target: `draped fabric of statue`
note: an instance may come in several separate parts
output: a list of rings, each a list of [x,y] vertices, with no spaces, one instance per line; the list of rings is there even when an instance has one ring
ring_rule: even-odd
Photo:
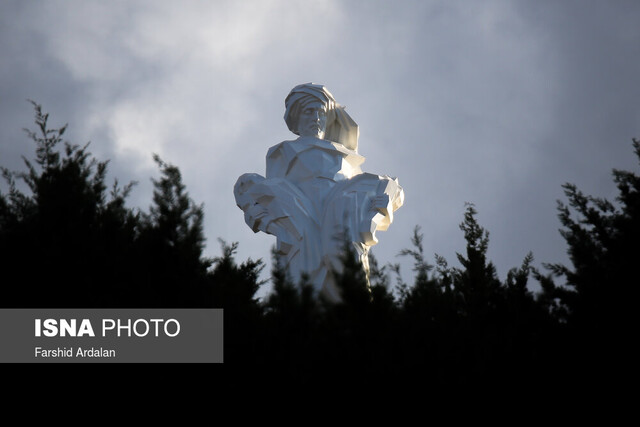
[[[393,219],[393,213],[403,204],[404,192],[397,179],[363,172],[360,168],[366,158],[358,154],[358,126],[323,85],[308,83],[294,87],[285,100],[285,121],[290,130],[300,136],[296,139],[282,142],[269,149],[266,158],[266,177],[251,172],[240,176],[234,188],[236,203],[245,213],[245,221],[254,232],[262,231],[276,236],[278,260],[293,281],[299,281],[304,273],[317,292],[334,303],[342,300],[333,274],[341,271],[345,244],[351,244],[367,276],[369,248],[379,242],[375,232],[387,230]]]

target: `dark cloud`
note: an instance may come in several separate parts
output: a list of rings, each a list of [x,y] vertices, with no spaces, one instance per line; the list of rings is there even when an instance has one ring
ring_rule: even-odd
[[[33,152],[21,130],[31,123],[32,111],[25,98],[40,101],[58,125],[70,122],[69,139],[78,144],[91,140],[93,153],[111,160],[111,176],[141,181],[131,203],[145,207],[150,203],[150,177],[157,174],[150,159],[153,151],[181,168],[193,199],[204,202],[209,253],[218,254],[217,237],[240,242],[239,258],[268,257],[273,238],[251,233],[233,199],[232,185],[242,172],[264,173],[264,156],[269,146],[291,137],[282,118],[285,96],[294,85],[310,81],[325,84],[361,126],[360,152],[367,157],[365,171],[398,176],[406,192],[406,202],[374,251],[380,260],[396,262],[395,254],[408,245],[413,226],[422,225],[427,253],[439,252],[455,265],[455,252],[465,249],[459,225],[466,201],[477,204],[480,222],[491,232],[490,254],[502,276],[532,249],[537,261],[566,261],[565,246],[559,234],[554,202],[562,196],[561,184],[569,180],[592,194],[608,197],[614,195],[611,167],[634,169],[630,140],[640,135],[639,85],[640,65],[640,6],[637,2],[421,1],[387,2],[234,2],[33,2],[4,1],[0,9],[0,111],[0,164],[19,169],[21,156]]]

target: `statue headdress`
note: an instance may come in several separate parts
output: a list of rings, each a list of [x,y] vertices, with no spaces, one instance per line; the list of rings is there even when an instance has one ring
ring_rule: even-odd
[[[357,151],[359,132],[358,126],[345,110],[345,107],[338,104],[335,100],[333,96],[323,85],[310,83],[306,83],[297,86],[292,89],[285,100],[285,111],[284,118],[288,127],[293,133],[298,134],[297,127],[297,122],[301,104],[305,104],[309,98],[316,99],[324,103],[327,107],[328,114],[332,112],[334,116],[333,120],[327,122],[327,126],[324,139],[339,143],[352,150]]]

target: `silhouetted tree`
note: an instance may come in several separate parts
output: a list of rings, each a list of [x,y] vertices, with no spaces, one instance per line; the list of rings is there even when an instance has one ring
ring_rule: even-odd
[[[638,294],[637,264],[640,256],[640,177],[632,172],[613,169],[613,178],[618,190],[617,203],[584,194],[573,184],[564,184],[568,204],[558,201],[559,217],[563,227],[561,233],[567,243],[572,267],[559,264],[545,264],[551,271],[550,275],[536,274],[543,288],[543,300],[548,310],[566,325],[564,352],[569,361],[565,366],[586,381],[594,379],[604,380],[627,374],[624,370],[629,367],[633,341],[636,298]],[[640,159],[640,141],[633,139],[633,145],[636,156]],[[553,278],[564,277],[564,284],[556,285]]]
[[[156,306],[192,307],[205,306],[204,296],[207,270],[212,264],[211,260],[202,257],[205,241],[202,224],[204,215],[202,205],[198,205],[190,198],[182,181],[182,177],[178,168],[162,161],[158,155],[152,156],[162,174],[159,180],[152,180],[154,185],[153,200],[149,214],[142,213],[137,244],[138,258],[144,267],[139,270],[143,276],[136,278],[146,291],[147,295],[146,299]]]
[[[417,374],[413,369],[417,367],[436,367],[418,371],[425,380],[449,388],[461,387],[476,384],[510,384],[531,381],[547,366],[549,344],[541,338],[554,327],[551,319],[527,287],[533,256],[528,253],[521,267],[510,270],[504,283],[499,280],[494,266],[487,258],[489,233],[477,223],[475,206],[468,204],[460,227],[466,240],[466,255],[456,254],[462,267],[449,267],[445,258],[436,254],[435,268],[425,260],[421,234],[416,227],[412,240],[413,248],[403,250],[400,254],[414,258],[415,284],[410,287],[400,282],[401,325],[398,329],[403,336],[404,347],[403,354],[411,376]]]
[[[318,352],[319,331],[322,320],[322,308],[312,286],[308,281],[307,277],[303,276],[298,283],[293,282],[289,274],[283,267],[274,248],[272,252],[272,276],[273,289],[264,302],[265,315],[263,321],[264,330],[262,345],[261,366],[270,371],[270,380],[276,381],[286,378],[295,378],[297,382],[302,383],[312,382],[318,366],[322,365],[322,354]]]
[[[424,255],[423,236],[420,232],[420,227],[415,227],[411,242],[414,247],[400,251],[400,256],[410,256],[414,262],[413,270],[415,273],[413,286],[409,286],[400,279],[398,265],[394,269],[398,277],[398,285],[401,320],[398,328],[398,334],[401,338],[402,360],[399,364],[402,368],[402,376],[420,377],[420,380],[440,384],[451,381],[451,366],[457,365],[455,352],[451,347],[456,340],[455,333],[457,315],[451,290],[451,282],[444,278],[450,278],[448,267],[446,271],[438,270],[437,274],[432,274],[434,266],[427,262]],[[440,259],[440,266],[447,265],[445,259]]]
[[[207,274],[207,284],[205,297],[202,302],[203,307],[224,308],[224,333],[225,363],[232,364],[235,374],[240,378],[241,372],[238,368],[245,369],[247,364],[261,365],[260,356],[262,352],[260,345],[263,339],[262,321],[263,313],[263,308],[255,294],[263,283],[258,279],[263,266],[262,260],[255,261],[250,259],[238,265],[235,260],[234,256],[238,246],[235,242],[230,245],[220,239],[222,250],[222,256],[213,259],[213,269]]]
[[[115,282],[108,283],[117,265],[128,256],[119,249],[131,247],[135,232],[137,217],[123,206],[133,183],[121,188],[115,182],[108,199],[106,192],[105,178],[107,162],[99,162],[87,152],[88,144],[82,147],[64,142],[64,152],[59,151],[66,125],[58,129],[49,129],[48,124],[49,115],[43,113],[40,106],[34,103],[37,131],[27,130],[28,136],[36,145],[35,163],[26,159],[27,172],[14,172],[2,167],[2,173],[9,186],[8,195],[0,195],[0,258],[3,264],[3,306],[84,306],[101,305],[110,300]],[[31,194],[26,194],[19,190],[16,180],[25,182]]]
[[[509,386],[562,381],[564,386],[595,370],[625,375],[615,364],[631,353],[636,283],[635,263],[640,257],[640,177],[630,172],[613,170],[619,193],[617,204],[582,194],[574,185],[564,185],[569,204],[559,203],[560,218],[573,267],[549,263],[550,274],[543,275],[532,266],[534,256],[528,253],[520,267],[510,269],[503,283],[488,256],[489,233],[477,223],[475,206],[467,203],[461,227],[466,245],[464,254],[456,253],[460,266],[451,268],[445,258],[436,254],[434,266],[426,260],[419,226],[414,230],[411,248],[400,253],[414,260],[414,281],[409,285],[402,280],[398,264],[381,267],[371,254],[367,278],[351,245],[345,244],[342,270],[334,273],[343,301],[332,303],[318,297],[306,277],[295,283],[273,255],[273,291],[261,302],[256,295],[261,286],[262,260],[235,261],[238,244],[221,241],[221,257],[204,258],[203,207],[190,198],[178,168],[154,156],[161,177],[153,180],[153,200],[147,212],[126,207],[126,200],[135,182],[120,188],[116,180],[109,190],[105,182],[107,163],[98,161],[83,147],[62,141],[67,126],[50,130],[47,116],[35,102],[36,130],[26,132],[35,145],[35,160],[25,160],[26,173],[1,169],[8,191],[0,194],[0,305],[7,307],[215,307],[224,309],[225,365],[232,378],[259,379],[268,383],[284,379],[313,384],[339,374],[354,381],[403,383],[420,382],[442,390],[459,390],[482,384]],[[543,290],[535,296],[527,286],[531,274],[538,279]],[[395,293],[390,291],[387,268],[397,273]],[[634,140],[635,153],[640,157],[640,141]],[[565,283],[555,284],[560,276]]]
[[[116,179],[109,192],[105,183],[107,163],[96,160],[87,150],[89,143],[82,147],[62,141],[67,125],[57,129],[49,127],[49,115],[42,112],[41,106],[34,102],[36,131],[27,130],[28,137],[36,144],[34,161],[24,159],[27,172],[15,172],[2,167],[2,174],[8,186],[8,194],[0,193],[0,259],[2,263],[2,305],[10,307],[184,307],[211,306],[210,280],[206,274],[213,261],[201,257],[205,239],[202,230],[203,209],[189,198],[177,167],[167,164],[154,155],[162,176],[154,184],[153,203],[148,214],[126,207],[126,199],[135,182],[120,188]],[[26,185],[27,192],[20,190],[20,180]]]

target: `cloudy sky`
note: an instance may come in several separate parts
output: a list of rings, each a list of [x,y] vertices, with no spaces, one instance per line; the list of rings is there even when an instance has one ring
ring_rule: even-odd
[[[264,173],[267,148],[292,136],[283,121],[284,99],[292,87],[303,82],[324,83],[360,126],[360,153],[367,157],[363,171],[397,176],[405,190],[405,203],[373,251],[381,262],[398,262],[397,253],[409,245],[414,226],[421,225],[429,261],[437,252],[457,266],[455,253],[465,251],[460,228],[466,201],[476,204],[479,222],[491,232],[489,254],[502,278],[532,250],[538,266],[543,262],[567,262],[566,246],[559,234],[555,200],[563,199],[562,184],[570,181],[589,194],[613,199],[616,193],[611,177],[612,168],[638,170],[630,140],[640,135],[640,1],[408,0],[384,1],[340,0],[62,1],[0,0],[0,165],[21,170],[21,155],[32,156],[33,148],[21,128],[32,126],[33,110],[25,99],[34,99],[50,112],[53,126],[69,123],[68,140],[76,144],[91,141],[91,152],[100,159],[110,159],[110,179],[139,180],[129,204],[146,208],[151,204],[151,177],[157,177],[152,152],[180,168],[193,200],[204,203],[208,256],[220,254],[217,238],[240,242],[238,258],[268,259],[275,237],[254,233],[245,225],[242,211],[235,205],[232,190],[238,176],[246,172]],[[404,279],[412,278],[409,262],[403,264]]]

